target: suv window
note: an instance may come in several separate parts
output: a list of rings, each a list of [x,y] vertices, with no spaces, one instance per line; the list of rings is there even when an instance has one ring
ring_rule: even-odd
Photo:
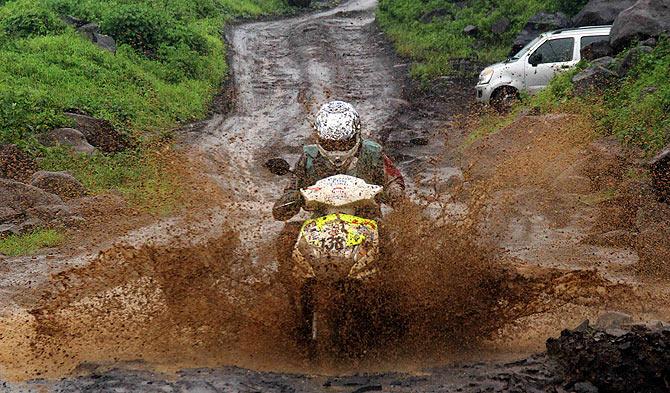
[[[573,60],[574,40],[573,38],[561,38],[547,41],[538,48],[535,51],[529,58],[529,62],[532,63],[542,64],[549,63],[568,62]]]
[[[609,35],[600,35],[598,36],[585,36],[581,37],[580,49],[582,49],[586,46],[592,43],[596,42],[605,41],[609,41]]]

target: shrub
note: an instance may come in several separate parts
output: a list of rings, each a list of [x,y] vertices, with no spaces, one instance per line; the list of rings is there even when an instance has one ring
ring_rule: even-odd
[[[41,36],[49,34],[56,34],[64,31],[65,25],[54,12],[42,5],[39,1],[18,0],[7,4],[0,8],[0,28],[6,35],[17,37],[24,37]]]
[[[142,4],[128,4],[124,5],[119,5],[108,13],[102,23],[101,28],[107,34],[115,38],[118,42],[127,44],[148,56],[153,57],[162,43],[165,42],[168,36],[167,31],[175,23],[172,17],[165,12],[153,7]]]

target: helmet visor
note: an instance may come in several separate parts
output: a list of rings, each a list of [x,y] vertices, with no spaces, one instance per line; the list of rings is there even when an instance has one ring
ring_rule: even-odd
[[[348,140],[341,141],[335,140],[328,140],[319,138],[319,144],[324,150],[328,151],[332,151],[345,152],[353,149],[356,145],[358,138],[355,137]]]

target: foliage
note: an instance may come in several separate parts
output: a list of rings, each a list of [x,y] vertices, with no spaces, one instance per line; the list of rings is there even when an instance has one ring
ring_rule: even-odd
[[[465,5],[437,0],[418,1],[410,0],[381,0],[377,16],[380,25],[393,40],[399,53],[415,60],[413,75],[426,80],[450,72],[449,59],[468,58],[475,61],[489,63],[504,59],[508,52],[515,37],[531,16],[540,11],[555,11],[559,5],[553,0],[471,0]],[[491,26],[502,18],[507,18],[510,22],[510,27],[503,34],[496,34],[491,31]],[[475,25],[479,31],[477,38],[465,35],[462,30],[468,25]],[[428,17],[430,13],[439,11],[442,16]]]
[[[58,34],[64,30],[65,25],[51,9],[40,6],[39,2],[35,2],[30,0],[19,0],[9,3],[0,8],[0,29],[9,36],[18,37],[25,37],[40,36],[50,34]]]
[[[569,16],[573,16],[577,14],[588,2],[588,0],[555,0],[557,10],[564,13]]]
[[[22,235],[11,235],[3,239],[0,239],[0,253],[9,256],[29,255],[34,253],[40,249],[47,247],[55,247],[62,243],[64,235],[56,230],[52,229],[40,229],[28,234]]]

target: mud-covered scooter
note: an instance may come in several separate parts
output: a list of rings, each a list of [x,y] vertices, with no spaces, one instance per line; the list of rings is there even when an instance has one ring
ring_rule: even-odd
[[[346,303],[347,289],[359,287],[363,281],[372,277],[377,273],[376,263],[379,255],[379,229],[377,221],[356,216],[356,212],[362,209],[374,209],[378,207],[375,197],[383,190],[382,186],[368,184],[362,179],[346,175],[336,175],[321,180],[312,186],[301,190],[306,210],[315,212],[314,216],[303,223],[292,253],[293,266],[292,280],[298,292],[294,304],[299,318],[307,324],[304,334],[312,355],[318,358],[331,352],[338,347],[339,328],[338,323],[347,311]],[[283,160],[275,158],[268,166],[273,173],[280,175],[290,173],[290,165]]]

